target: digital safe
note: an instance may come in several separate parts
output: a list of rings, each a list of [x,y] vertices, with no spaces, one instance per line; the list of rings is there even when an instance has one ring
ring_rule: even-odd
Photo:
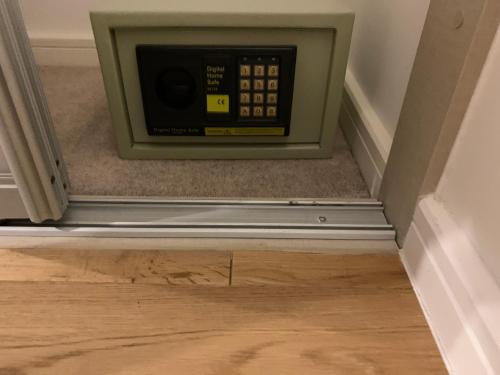
[[[315,2],[259,0],[248,2],[224,1],[117,1],[107,2],[90,13],[120,157],[127,159],[249,159],[328,158],[332,152],[343,88],[354,15],[338,1],[331,0]]]

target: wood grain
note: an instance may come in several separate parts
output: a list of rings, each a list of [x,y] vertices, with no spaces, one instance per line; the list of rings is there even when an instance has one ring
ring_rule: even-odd
[[[0,280],[9,281],[65,281],[69,282],[118,283],[138,283],[180,285],[204,285],[227,286],[229,281],[230,252],[226,251],[157,251],[153,250],[133,251],[108,250],[104,251],[92,250],[39,250],[27,249],[25,250],[0,250]]]
[[[309,285],[317,283],[328,284],[337,287],[343,287],[354,288],[358,287],[389,288],[411,288],[409,281],[398,257],[393,255],[336,255],[321,253],[300,253],[286,252],[280,253],[265,251],[253,251],[249,252],[235,252],[233,262],[233,285]]]
[[[399,271],[399,283],[388,277],[385,286],[383,271],[377,272],[378,285],[369,284],[373,277],[350,284],[340,277],[329,277],[328,268],[333,266],[336,274],[345,268],[350,280],[363,280],[362,275],[354,277],[355,272],[375,274],[374,268],[400,269],[396,257],[385,259],[365,257],[357,258],[329,255],[316,264],[315,255],[308,260],[299,254],[292,257],[288,253],[235,254],[233,262],[234,285],[222,287],[216,283],[171,285],[163,282],[122,282],[127,279],[114,266],[100,267],[100,273],[105,269],[112,275],[60,281],[22,281],[19,273],[16,281],[0,280],[0,374],[26,375],[37,374],[227,374],[234,375],[274,374],[446,374],[444,367],[412,289],[405,286],[406,276]],[[49,253],[40,258],[45,261],[22,269],[18,256],[11,263],[30,280],[38,273],[37,279],[44,279],[40,268],[52,266],[43,262],[68,264],[69,253]],[[191,258],[196,270],[207,264],[216,264],[221,254],[206,253]],[[288,263],[287,269],[295,272],[291,278],[288,272],[281,280],[279,276],[267,277],[274,263]],[[186,254],[180,253],[158,254],[189,271]],[[66,274],[73,268],[77,273],[82,263],[73,259],[73,266],[66,268]],[[127,259],[144,256],[148,253],[134,252]],[[0,263],[8,263],[8,252],[0,256]],[[262,277],[260,259],[266,259],[264,268],[266,277]],[[312,282],[307,281],[308,261],[310,266]],[[133,267],[124,273],[127,277],[135,275]],[[259,276],[251,279],[251,268],[256,269]],[[72,256],[85,258],[86,254],[73,252]],[[240,270],[246,274],[238,286]],[[135,259],[131,264],[149,264]],[[89,263],[99,263],[99,255],[94,255],[96,259]],[[101,281],[114,276],[116,281]],[[1,275],[9,268],[2,265]],[[251,265],[252,256],[257,264]],[[8,271],[6,278],[13,277]],[[29,251],[21,252],[25,257]]]

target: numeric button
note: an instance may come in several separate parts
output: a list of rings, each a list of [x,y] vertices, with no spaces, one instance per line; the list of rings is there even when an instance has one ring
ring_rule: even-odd
[[[260,79],[255,79],[254,82],[254,90],[264,90],[264,80]]]
[[[268,90],[273,91],[279,90],[278,89],[278,80],[276,79],[269,79],[267,83],[267,86]]]
[[[249,117],[250,115],[250,107],[248,106],[240,106],[240,117]]]
[[[254,117],[262,117],[264,113],[264,110],[262,106],[255,106],[253,109],[253,113]]]
[[[240,103],[245,104],[251,103],[250,102],[250,94],[248,93],[240,93]]]
[[[249,77],[251,74],[251,66],[249,65],[244,64],[240,65],[240,76],[245,77]]]
[[[267,103],[270,104],[277,104],[278,100],[278,94],[276,93],[268,93],[267,96]]]
[[[255,65],[254,68],[254,76],[259,77],[263,77],[265,74],[265,66],[263,65]]]
[[[255,93],[253,97],[253,100],[254,104],[263,104],[264,102],[264,94],[262,93]]]
[[[269,65],[268,68],[268,76],[271,77],[278,77],[279,73],[279,66],[277,65]]]
[[[268,106],[266,112],[267,117],[276,117],[277,115],[277,107],[275,106]]]
[[[242,79],[241,81],[240,79],[240,89],[243,90],[250,90],[250,80],[246,79]]]

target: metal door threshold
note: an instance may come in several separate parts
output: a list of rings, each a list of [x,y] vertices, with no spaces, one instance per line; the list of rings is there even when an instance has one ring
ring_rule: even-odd
[[[89,200],[72,201],[61,220],[34,224],[24,220],[7,220],[0,228],[0,235],[21,236],[70,236],[93,237],[177,237],[212,238],[335,239],[392,240],[396,237],[393,227],[387,223],[381,203],[371,201],[357,202],[291,201],[215,201],[207,200],[175,201],[152,201],[138,200],[95,201]]]

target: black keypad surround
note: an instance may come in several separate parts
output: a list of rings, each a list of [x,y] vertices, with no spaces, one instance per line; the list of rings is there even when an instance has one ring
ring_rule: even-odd
[[[227,135],[288,136],[290,132],[291,117],[297,48],[293,46],[197,46],[137,45],[136,50],[147,133],[151,136],[206,136]]]

